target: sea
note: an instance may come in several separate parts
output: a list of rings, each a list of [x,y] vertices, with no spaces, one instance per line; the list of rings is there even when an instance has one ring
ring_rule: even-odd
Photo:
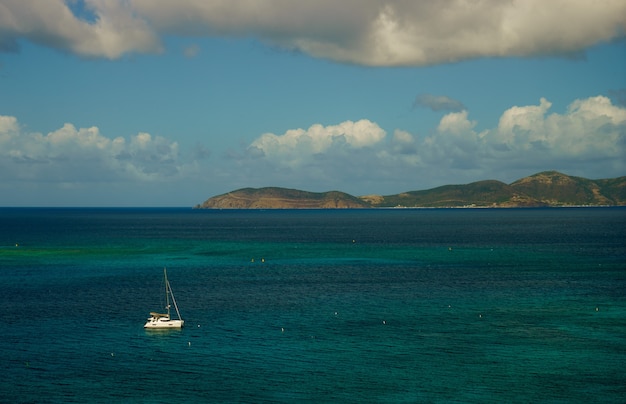
[[[10,403],[456,403],[626,403],[626,207],[580,208],[484,209],[221,210],[200,210],[184,208],[0,208],[0,306],[2,314],[0,401]],[[143,326],[151,311],[164,311],[164,267],[186,326],[181,330],[145,330]]]

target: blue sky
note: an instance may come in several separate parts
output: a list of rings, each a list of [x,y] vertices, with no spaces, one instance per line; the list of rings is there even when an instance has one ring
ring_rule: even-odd
[[[243,187],[279,186],[319,192],[339,189],[354,195],[389,194],[488,179],[507,182],[548,169],[588,178],[610,178],[626,175],[626,4],[622,1],[559,1],[529,0],[521,2],[447,0],[414,2],[361,0],[302,2],[235,0],[83,0],[0,0],[0,206],[192,206],[210,197]]]

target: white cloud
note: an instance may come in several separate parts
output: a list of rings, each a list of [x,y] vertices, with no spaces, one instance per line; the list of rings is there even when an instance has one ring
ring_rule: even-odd
[[[446,115],[441,119],[437,129],[439,133],[448,133],[454,135],[469,133],[475,125],[477,123],[468,121],[468,111],[463,111],[461,112],[456,112],[450,113]]]
[[[626,139],[626,109],[612,104],[608,97],[599,96],[571,102],[565,114],[548,113],[552,103],[542,98],[538,106],[512,107],[501,116],[497,129],[489,132],[488,139],[494,146],[509,153],[534,153],[547,157],[570,159],[618,158],[625,156],[624,143]]]
[[[298,50],[314,56],[344,62],[376,66],[429,65],[482,57],[529,56],[577,53],[594,44],[623,36],[626,29],[626,3],[622,0],[605,0],[593,2],[586,0],[528,0],[515,2],[496,0],[473,1],[465,0],[419,1],[369,0],[317,1],[311,2],[275,0],[111,0],[84,0],[85,7],[93,14],[93,20],[88,21],[77,17],[64,0],[0,0],[0,50],[17,50],[19,39],[23,38],[47,46],[89,57],[117,58],[129,52],[161,52],[160,38],[166,35],[191,36],[252,36],[275,46]]]
[[[549,169],[557,169],[573,175],[595,178],[617,177],[626,174],[626,108],[614,105],[607,97],[600,96],[573,101],[564,114],[550,113],[551,103],[542,98],[538,105],[514,106],[503,112],[498,127],[477,131],[478,122],[471,120],[467,111],[449,113],[442,117],[437,128],[425,136],[396,129],[390,140],[386,139],[384,130],[376,124],[366,120],[327,126],[314,125],[308,130],[291,130],[282,135],[264,134],[250,145],[247,164],[258,175],[264,169],[286,167],[290,169],[289,176],[300,182],[330,184],[341,181],[352,186],[374,180],[390,184],[399,183],[397,191],[410,190],[411,179],[425,186],[435,186],[453,182],[464,182],[492,178],[506,181]],[[357,128],[351,135],[346,135],[346,128]],[[356,137],[360,142],[349,142],[350,136]]]
[[[469,120],[466,112],[449,114],[443,117],[435,134],[427,139],[422,150],[425,154],[449,159],[451,168],[460,162],[462,166],[479,170],[485,173],[527,172],[525,174],[548,169],[559,169],[574,175],[606,177],[626,175],[626,108],[613,105],[607,97],[598,96],[572,102],[564,114],[550,113],[551,103],[542,98],[538,105],[514,106],[503,112],[497,127],[479,132],[475,130],[477,123]]]
[[[146,133],[140,133],[127,139],[121,137],[111,138],[102,135],[97,127],[83,128],[77,129],[74,125],[67,123],[61,128],[47,134],[22,132],[16,118],[9,116],[0,116],[0,178],[7,181],[62,182],[66,183],[79,182],[124,181],[147,181],[179,177],[184,168],[179,156],[178,144],[159,136],[154,137]]]
[[[261,156],[291,166],[298,166],[309,162],[312,156],[344,149],[358,149],[377,145],[386,135],[385,131],[376,124],[368,120],[364,119],[356,122],[346,121],[336,125],[324,126],[320,124],[313,125],[308,129],[292,129],[281,135],[277,135],[269,133],[264,134],[252,143],[248,149],[250,155]]]
[[[18,125],[17,120],[15,117],[9,116],[1,116],[0,114],[0,135],[3,135],[8,136],[8,134],[14,132],[18,130]]]

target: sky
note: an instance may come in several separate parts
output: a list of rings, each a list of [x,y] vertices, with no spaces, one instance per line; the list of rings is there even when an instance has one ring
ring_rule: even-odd
[[[192,207],[213,196],[246,187],[284,187],[316,192],[339,190],[355,195],[385,195],[489,179],[507,183],[548,169],[592,179],[626,176],[626,2],[622,0],[481,0],[315,0],[0,0],[0,206]]]

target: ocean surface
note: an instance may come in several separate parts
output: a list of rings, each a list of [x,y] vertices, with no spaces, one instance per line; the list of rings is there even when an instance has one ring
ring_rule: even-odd
[[[622,403],[626,401],[626,208],[293,210],[89,209],[0,208],[0,304],[2,311],[0,402],[60,403],[333,402],[351,403],[489,402]],[[165,266],[186,327],[179,331],[143,330],[149,311],[163,311],[163,271]]]

